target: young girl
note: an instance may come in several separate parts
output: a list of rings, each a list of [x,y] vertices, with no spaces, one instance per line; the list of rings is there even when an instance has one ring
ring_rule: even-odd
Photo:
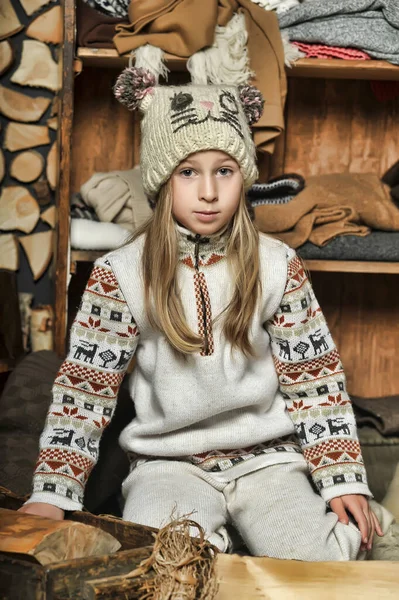
[[[259,233],[248,215],[244,192],[258,177],[249,125],[261,115],[262,100],[256,88],[223,86],[156,87],[153,77],[142,69],[129,68],[120,77],[114,90],[120,100],[143,111],[141,165],[144,188],[155,209],[151,220],[135,235],[132,242],[96,261],[71,332],[70,351],[56,379],[34,478],[33,494],[22,510],[61,519],[65,511],[82,509],[84,486],[97,458],[101,434],[112,418],[119,386],[133,355],[138,359],[129,383],[137,417],[123,430],[119,441],[131,459],[131,472],[123,484],[124,519],[159,528],[176,512],[181,515],[194,512],[193,518],[204,527],[210,540],[223,552],[230,548],[225,526],[229,522],[236,526],[251,554],[306,560],[354,560],[360,549],[370,548],[374,532],[383,533],[367,499],[370,494],[340,358],[300,259],[283,243]]]

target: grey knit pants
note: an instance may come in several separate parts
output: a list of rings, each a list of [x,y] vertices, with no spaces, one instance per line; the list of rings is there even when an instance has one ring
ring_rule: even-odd
[[[327,512],[326,502],[313,490],[308,478],[308,470],[305,462],[299,461],[266,467],[228,482],[221,482],[208,473],[189,463],[165,460],[157,460],[142,464],[134,469],[123,483],[122,492],[125,499],[123,518],[133,522],[158,528],[166,525],[174,509],[176,517],[196,511],[191,517],[205,529],[208,539],[222,551],[228,550],[228,540],[224,525],[229,521],[237,529],[252,555],[311,561],[323,561],[356,560],[362,536],[356,526],[341,524],[334,512]]]

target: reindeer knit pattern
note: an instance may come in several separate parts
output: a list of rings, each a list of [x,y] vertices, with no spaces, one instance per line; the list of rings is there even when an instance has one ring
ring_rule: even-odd
[[[189,232],[178,226],[180,254],[178,277],[182,300],[188,324],[204,337],[204,351],[184,361],[175,355],[161,334],[153,331],[146,316],[140,273],[143,242],[140,238],[129,246],[113,252],[97,261],[91,274],[72,328],[69,354],[60,369],[53,386],[53,399],[41,439],[34,479],[34,490],[29,502],[48,502],[67,510],[82,508],[85,483],[97,459],[101,434],[112,418],[119,387],[131,359],[137,348],[137,365],[131,377],[131,393],[138,417],[122,431],[120,442],[133,461],[151,460],[157,457],[188,461],[216,475],[234,478],[268,465],[306,460],[313,482],[326,502],[342,494],[364,494],[370,496],[353,414],[340,358],[302,263],[293,250],[276,240],[260,235],[260,248],[262,293],[253,321],[252,343],[260,356],[250,360],[233,350],[223,336],[221,320],[216,319],[229,300],[229,271],[226,258],[226,233],[202,239],[200,256],[194,259],[194,244]],[[200,287],[205,302],[198,302]]]

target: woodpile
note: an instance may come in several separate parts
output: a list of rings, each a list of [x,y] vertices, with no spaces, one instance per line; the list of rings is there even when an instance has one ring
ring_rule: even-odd
[[[54,205],[54,194],[58,179],[58,152],[55,132],[58,128],[59,99],[57,94],[61,85],[61,62],[59,58],[59,49],[63,36],[63,8],[60,0],[18,0],[29,19],[25,19],[15,7],[15,0],[0,0],[0,76],[12,69],[11,77],[0,83],[0,114],[5,118],[2,147],[0,151],[0,183],[5,181],[0,196],[0,268],[11,271],[19,270],[21,250],[25,252],[34,282],[43,276],[51,262],[56,222],[56,209]],[[37,324],[34,343],[35,349],[52,347],[52,308],[47,306],[34,313],[33,322]],[[24,29],[22,40],[9,38]],[[25,348],[29,347],[28,328],[25,332]],[[26,88],[39,88],[38,93],[32,93]],[[17,230],[23,235],[15,235]],[[48,316],[43,316],[43,309]]]

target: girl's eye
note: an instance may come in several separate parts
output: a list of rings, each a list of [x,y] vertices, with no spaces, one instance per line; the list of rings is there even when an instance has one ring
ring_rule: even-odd
[[[221,168],[220,167],[219,172],[222,176],[226,176],[232,173],[232,170],[228,168]]]
[[[192,169],[182,169],[184,170],[180,171],[180,174],[184,176],[182,177],[190,177],[192,175],[193,171]]]

